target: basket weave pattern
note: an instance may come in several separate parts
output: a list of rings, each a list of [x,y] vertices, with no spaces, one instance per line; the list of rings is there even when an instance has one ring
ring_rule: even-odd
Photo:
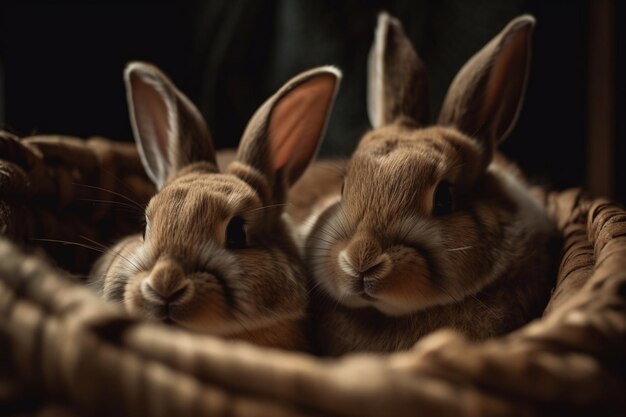
[[[578,189],[544,195],[544,201],[565,239],[555,290],[542,318],[506,336],[482,342],[472,342],[449,330],[441,330],[419,341],[412,350],[390,355],[351,355],[332,360],[262,348],[239,342],[228,341],[129,318],[119,306],[106,303],[51,262],[69,271],[83,273],[95,255],[90,250],[37,239],[105,242],[133,230],[133,217],[115,208],[129,201],[109,190],[144,204],[154,190],[145,177],[133,146],[100,139],[84,140],[58,137],[33,137],[20,140],[4,133],[0,137],[0,231],[6,237],[0,240],[0,408],[16,415],[194,416],[375,416],[578,415],[625,415],[626,403],[626,211],[610,201],[585,199]],[[95,204],[88,200],[101,200],[110,204]]]

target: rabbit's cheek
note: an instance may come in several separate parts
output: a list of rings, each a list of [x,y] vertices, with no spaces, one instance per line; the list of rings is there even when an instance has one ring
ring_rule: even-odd
[[[148,273],[144,273],[129,277],[126,286],[124,297],[124,306],[129,313],[136,315],[145,316],[145,302],[141,290],[141,284]]]
[[[380,310],[391,315],[405,314],[435,305],[454,301],[443,292],[440,285],[436,281],[438,280],[437,273],[433,271],[434,261],[428,258],[428,254],[409,247],[399,246],[390,249],[387,253],[394,268],[386,276],[376,282],[372,290],[372,295],[387,307]],[[377,308],[380,306],[375,304]]]
[[[354,294],[354,287],[353,282],[355,278],[354,274],[346,271],[346,267],[339,261],[342,259],[341,255],[345,248],[346,244],[345,242],[339,242],[333,246],[328,250],[324,264],[324,269],[322,275],[325,287],[336,297],[341,299]]]
[[[437,303],[437,299],[441,298],[441,291],[434,285],[430,270],[429,263],[424,257],[414,254],[411,256],[405,256],[401,255],[394,260],[394,266],[392,271],[379,284],[377,288],[377,297],[389,303],[396,304],[400,306],[412,306],[413,310],[421,308]]]
[[[196,290],[192,299],[185,303],[171,305],[169,309],[170,317],[175,323],[191,329],[203,332],[215,334],[223,334],[232,332],[237,327],[233,321],[231,312],[222,288],[217,283],[203,282],[196,286]]]

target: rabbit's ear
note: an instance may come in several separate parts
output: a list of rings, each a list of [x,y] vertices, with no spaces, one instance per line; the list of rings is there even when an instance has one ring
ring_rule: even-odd
[[[439,118],[439,124],[455,126],[463,132],[479,140],[483,146],[489,160],[498,143],[506,137],[514,126],[522,104],[528,77],[530,57],[530,43],[535,21],[532,16],[524,15],[513,20],[504,29],[465,64],[452,82],[443,104]]]
[[[148,175],[159,189],[163,187],[172,174],[181,168],[193,162],[205,161],[211,163],[216,167],[215,154],[209,131],[200,112],[174,85],[158,68],[145,63],[133,62],[126,67],[124,75],[131,122],[135,139],[143,164]]]
[[[425,67],[413,47],[410,40],[406,35],[400,22],[386,13],[381,13],[378,18],[374,42],[369,54],[368,67],[368,91],[367,102],[369,119],[374,128],[390,123],[401,116],[409,117],[423,126],[429,123],[429,101],[427,77]]]
[[[281,193],[298,179],[316,154],[325,131],[341,78],[341,72],[333,67],[320,67],[301,74],[287,82],[276,94],[271,97],[259,108],[250,121],[244,133],[238,150],[237,161],[250,166],[265,177],[274,192]]]

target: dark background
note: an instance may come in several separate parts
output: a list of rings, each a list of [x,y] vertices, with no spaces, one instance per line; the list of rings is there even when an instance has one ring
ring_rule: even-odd
[[[515,16],[529,12],[537,18],[532,65],[527,98],[516,129],[502,147],[506,154],[519,163],[534,181],[556,188],[587,185],[592,194],[604,194],[626,202],[626,176],[617,159],[626,151],[625,130],[617,121],[625,115],[623,78],[602,75],[623,73],[625,40],[623,29],[615,25],[626,17],[624,3],[607,0],[473,0],[342,1],[320,0],[216,0],[203,1],[48,2],[4,1],[0,5],[0,127],[22,136],[55,133],[84,137],[100,135],[119,140],[130,140],[131,136],[121,75],[125,64],[131,60],[146,60],[162,68],[202,111],[208,121],[217,148],[234,147],[253,111],[291,76],[313,66],[331,64],[341,67],[345,76],[321,154],[328,155],[349,155],[361,134],[369,128],[365,104],[365,66],[378,11],[385,10],[400,18],[429,70],[433,110],[439,108],[448,85],[462,64]],[[611,42],[591,43],[599,29],[607,29]],[[598,115],[601,126],[611,126],[607,132],[598,131],[590,121]],[[600,82],[608,92],[591,97],[589,91],[600,91],[593,82]],[[596,8],[606,8],[598,21]]]

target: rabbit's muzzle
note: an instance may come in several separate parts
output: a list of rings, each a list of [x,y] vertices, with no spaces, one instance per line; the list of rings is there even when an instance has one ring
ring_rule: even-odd
[[[142,293],[146,299],[157,302],[169,302],[178,299],[189,289],[190,281],[185,278],[185,274],[183,270],[177,262],[173,260],[165,258],[166,259],[159,259],[146,279],[142,282],[141,289]]]
[[[193,281],[187,278],[183,269],[175,260],[168,258],[160,258],[150,272],[148,276],[143,279],[140,285],[140,293],[143,299],[144,309],[152,312],[152,315],[159,320],[171,321],[176,319],[172,316],[172,312],[189,301],[193,298],[194,288]]]
[[[371,301],[375,299],[381,283],[393,268],[393,262],[387,253],[383,253],[381,246],[377,240],[364,236],[353,239],[347,247],[339,253],[337,261],[340,270],[350,277],[352,290],[366,300]]]

